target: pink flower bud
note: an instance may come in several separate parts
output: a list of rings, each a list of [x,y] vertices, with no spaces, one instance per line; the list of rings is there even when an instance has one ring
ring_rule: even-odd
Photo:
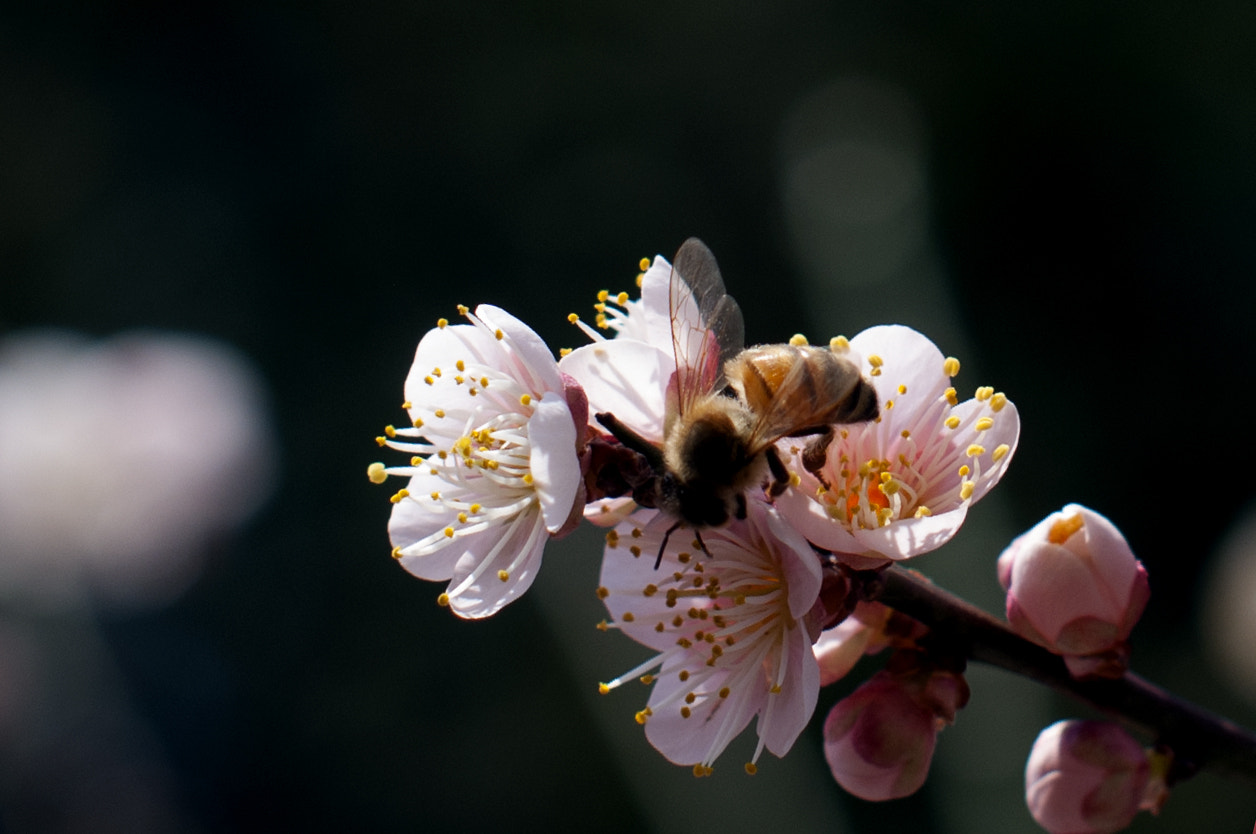
[[[1026,800],[1033,818],[1052,834],[1104,834],[1124,829],[1145,804],[1152,782],[1152,770],[1146,751],[1118,725],[1106,721],[1059,721],[1043,730],[1033,745],[1026,768]]]
[[[961,676],[953,672],[923,670],[911,676],[903,676],[884,671],[878,673],[833,707],[824,724],[825,756],[835,779],[845,790],[863,799],[877,801],[905,797],[919,789],[927,775],[938,731],[968,699],[968,689]]]
[[[1086,664],[1089,670],[1106,669],[1106,674],[1119,676],[1123,668],[1124,644],[1149,599],[1148,575],[1117,528],[1105,516],[1073,503],[1048,517],[1012,542],[998,560],[999,580],[1008,593],[1006,607],[1008,621],[1020,635],[1062,655],[1093,655],[1115,653],[1108,664]]]

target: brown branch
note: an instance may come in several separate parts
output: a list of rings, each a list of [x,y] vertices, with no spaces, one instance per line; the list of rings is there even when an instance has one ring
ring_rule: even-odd
[[[934,637],[965,656],[1028,677],[1113,716],[1139,726],[1154,735],[1157,743],[1167,745],[1175,754],[1174,775],[1183,779],[1202,767],[1256,783],[1256,734],[1179,698],[1128,672],[1120,680],[1076,680],[1070,675],[1061,657],[1015,634],[1005,623],[910,571],[892,565],[866,588],[867,595],[928,625]]]

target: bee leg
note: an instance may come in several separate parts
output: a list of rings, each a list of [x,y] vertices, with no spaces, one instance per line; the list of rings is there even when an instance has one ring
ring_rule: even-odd
[[[702,539],[700,531],[695,529],[694,531],[695,537],[700,549],[709,557],[713,558]]]
[[[790,481],[790,475],[775,446],[769,446],[766,451],[767,460],[772,479],[767,489],[768,497],[775,498],[782,494],[789,485]]]
[[[820,480],[826,488],[831,488],[820,471],[826,462],[828,449],[835,437],[835,432],[832,426],[828,426],[824,433],[807,442],[802,454],[802,462],[805,469]]]
[[[672,533],[683,525],[684,521],[678,520],[666,530],[659,548],[654,569],[658,570],[660,566],[663,555],[669,540]]]

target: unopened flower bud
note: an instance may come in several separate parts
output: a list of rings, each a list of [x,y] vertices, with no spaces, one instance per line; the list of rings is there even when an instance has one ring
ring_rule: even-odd
[[[925,671],[908,676],[897,675],[886,671],[879,672],[834,707],[827,717],[824,728],[825,755],[835,780],[847,791],[863,799],[877,801],[905,797],[919,789],[926,778],[939,729],[953,719],[955,711],[966,703],[969,689],[959,674],[940,670]]]
[[[1026,768],[1026,799],[1031,814],[1039,824],[1053,834],[1105,834],[1126,828],[1141,808],[1155,808],[1155,798],[1162,798],[1162,792],[1153,789],[1153,771],[1146,751],[1118,725],[1109,722],[1072,720],[1058,722],[1043,730],[1033,745]]]
[[[1124,667],[1124,644],[1149,599],[1148,575],[1117,528],[1105,516],[1073,503],[1051,515],[1012,542],[998,560],[999,581],[1007,591],[1006,611],[1010,625],[1021,635],[1057,653],[1068,656],[1109,655],[1110,664],[1080,664],[1090,672],[1119,677]]]

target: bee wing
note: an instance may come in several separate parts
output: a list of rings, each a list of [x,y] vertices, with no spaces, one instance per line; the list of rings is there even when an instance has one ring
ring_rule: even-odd
[[[698,238],[688,238],[674,257],[669,285],[669,309],[674,355],[678,372],[668,390],[668,416],[672,419],[689,411],[697,400],[717,389],[722,383],[724,361],[740,351],[744,343],[744,325],[739,306],[726,292],[716,260],[708,248]]]

